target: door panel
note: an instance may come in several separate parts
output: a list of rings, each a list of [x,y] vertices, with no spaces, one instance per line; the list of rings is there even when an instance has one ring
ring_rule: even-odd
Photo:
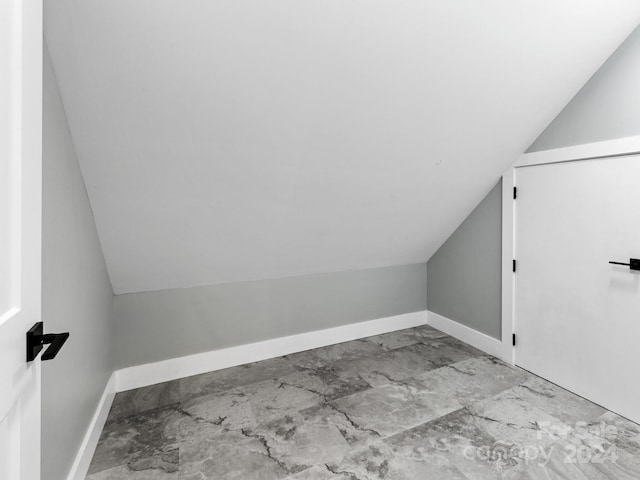
[[[517,168],[518,198],[516,202],[516,254],[518,269],[515,279],[515,328],[518,335],[516,364],[630,419],[640,423],[640,384],[637,380],[637,366],[640,362],[640,272],[608,264],[610,260],[628,262],[630,257],[640,257],[640,155]]]
[[[10,480],[38,480],[40,476],[40,360],[26,363],[26,331],[41,318],[41,309],[41,208],[42,12],[41,0],[1,0],[0,5],[0,290],[0,478]]]

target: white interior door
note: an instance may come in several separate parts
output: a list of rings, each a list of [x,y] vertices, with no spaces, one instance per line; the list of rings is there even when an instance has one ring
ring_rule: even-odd
[[[42,54],[42,0],[0,0],[0,480],[36,480],[40,478],[40,360],[26,363],[26,333],[34,323],[40,320],[41,250],[41,168]]]
[[[518,339],[515,354],[518,365],[632,420],[640,423],[640,383],[638,375],[640,360],[640,271],[632,271],[629,267],[610,265],[609,261],[629,262],[630,257],[640,258],[640,156],[628,156],[517,168],[516,232],[515,255],[519,263],[515,279],[515,329]]]

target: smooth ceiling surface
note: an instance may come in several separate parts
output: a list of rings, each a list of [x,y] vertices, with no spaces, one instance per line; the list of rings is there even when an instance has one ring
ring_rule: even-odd
[[[426,261],[495,183],[505,168],[518,157],[640,21],[640,3],[635,0],[484,0],[49,0],[46,6],[46,34],[115,292],[122,293],[420,262]]]

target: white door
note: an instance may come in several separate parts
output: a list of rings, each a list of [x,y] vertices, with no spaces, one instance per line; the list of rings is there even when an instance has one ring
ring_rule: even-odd
[[[40,360],[26,363],[26,333],[34,323],[40,320],[41,220],[41,122],[42,100],[42,11],[41,0],[0,0],[0,480],[36,480],[40,478]]]
[[[638,373],[640,362],[640,271],[632,271],[629,267],[612,265],[608,261],[628,262],[631,257],[640,259],[640,155],[518,168],[516,172],[518,195],[516,202],[516,246],[517,272],[515,276],[515,330],[517,334],[516,364],[629,419],[640,422],[640,383]]]

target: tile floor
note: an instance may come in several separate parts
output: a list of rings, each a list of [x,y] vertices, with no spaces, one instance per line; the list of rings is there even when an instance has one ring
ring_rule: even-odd
[[[424,326],[336,345],[151,386],[118,394],[91,464],[87,480],[255,480],[362,480],[589,479],[640,479],[640,427],[538,377],[508,365],[430,327]]]

